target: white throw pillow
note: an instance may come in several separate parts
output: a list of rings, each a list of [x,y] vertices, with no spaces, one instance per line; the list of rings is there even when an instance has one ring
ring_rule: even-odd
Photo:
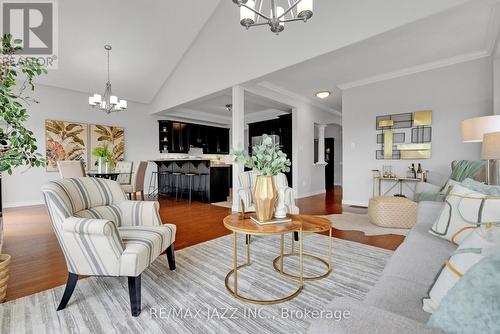
[[[429,232],[434,235],[450,241],[458,245],[475,229],[482,224],[491,223],[498,224],[500,221],[500,198],[496,197],[489,197],[459,185],[454,185],[445,200],[445,204],[437,220],[431,228]]]
[[[423,310],[429,313],[433,313],[437,308],[444,297],[459,280],[471,267],[490,254],[500,251],[500,227],[492,225],[482,225],[481,228],[476,229],[468,235],[468,237],[463,241],[444,266],[429,292],[429,297],[423,299]]]

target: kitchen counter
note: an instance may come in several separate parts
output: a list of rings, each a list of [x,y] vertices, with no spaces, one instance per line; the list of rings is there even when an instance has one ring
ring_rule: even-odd
[[[232,184],[232,165],[225,163],[218,163],[210,158],[196,157],[181,157],[179,158],[163,158],[149,161],[157,164],[158,168],[158,189],[160,189],[160,194],[165,195],[175,193],[175,185],[177,184],[179,188],[177,192],[181,192],[185,194],[189,193],[189,183],[184,175],[190,173],[194,174],[191,186],[192,196],[193,199],[209,203],[225,201],[229,195]],[[180,173],[180,176],[174,176],[173,173]]]

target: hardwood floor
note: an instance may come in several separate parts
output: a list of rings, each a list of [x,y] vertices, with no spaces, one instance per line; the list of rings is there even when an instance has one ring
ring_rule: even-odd
[[[7,300],[15,299],[67,283],[67,273],[66,265],[61,251],[51,227],[45,207],[41,206],[4,209],[4,247],[3,252],[12,256],[7,294]],[[160,214],[163,221],[177,225],[176,246],[177,250],[222,236],[230,233],[222,224],[222,219],[230,213],[230,209],[207,204],[194,202],[190,205],[185,201],[177,202],[171,199],[160,199]],[[298,200],[298,205],[302,213],[309,214],[326,214],[341,213],[343,209],[341,203],[341,188],[336,188],[325,195],[314,196]],[[404,237],[392,235],[366,237],[362,232],[334,230],[333,235],[338,238],[350,240],[388,249],[394,249],[403,241]],[[348,211],[362,212],[367,210],[356,208],[343,208]]]

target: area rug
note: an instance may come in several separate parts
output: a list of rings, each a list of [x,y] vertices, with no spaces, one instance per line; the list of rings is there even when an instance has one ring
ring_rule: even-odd
[[[64,290],[62,286],[6,303],[0,306],[0,333],[13,333],[231,333],[305,333],[313,320],[307,316],[307,311],[322,310],[333,299],[344,295],[361,301],[378,279],[392,251],[338,239],[333,240],[333,272],[324,280],[305,282],[304,290],[295,299],[281,304],[265,306],[249,304],[234,299],[226,290],[224,284],[225,275],[232,268],[232,236],[226,236],[181,250],[176,252],[177,271],[169,271],[165,256],[159,257],[142,276],[142,312],[138,318],[131,317],[126,278],[101,278],[93,277],[80,280],[67,308],[60,312],[55,311]],[[238,272],[239,291],[252,297],[277,298],[293,291],[297,283],[283,278],[271,268],[271,262],[279,251],[279,239],[275,237],[253,237],[251,242],[252,252],[252,265]],[[307,235],[304,239],[306,252],[326,256],[328,237],[320,235]],[[320,273],[314,263],[305,261],[305,274]],[[244,237],[239,239],[240,263],[244,261],[245,252]],[[294,258],[284,264],[293,272],[297,270]],[[289,247],[289,237],[285,245]]]
[[[352,231],[359,231],[363,232],[367,236],[392,234],[406,236],[411,229],[395,228],[390,228],[382,227],[372,224],[367,214],[360,214],[345,212],[341,214],[335,214],[329,215],[324,217],[328,219],[332,222],[332,226],[337,229],[341,230]]]

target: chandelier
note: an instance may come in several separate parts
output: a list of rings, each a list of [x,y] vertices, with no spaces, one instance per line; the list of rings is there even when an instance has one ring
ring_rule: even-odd
[[[240,7],[240,24],[248,29],[253,26],[269,25],[272,32],[278,35],[278,34],[284,30],[284,26],[286,22],[301,21],[305,22],[313,16],[313,0],[286,0],[288,7],[287,9],[277,5],[275,0],[270,0],[270,11],[269,16],[262,13],[264,0],[233,0],[234,3]]]
[[[105,45],[104,48],[107,53],[107,81],[103,95],[95,94],[89,97],[89,104],[93,107],[99,106],[97,107],[108,114],[112,112],[116,112],[124,110],[127,108],[127,100],[118,100],[117,96],[113,95],[111,86],[110,77],[110,68],[109,55],[112,48],[110,45]]]

